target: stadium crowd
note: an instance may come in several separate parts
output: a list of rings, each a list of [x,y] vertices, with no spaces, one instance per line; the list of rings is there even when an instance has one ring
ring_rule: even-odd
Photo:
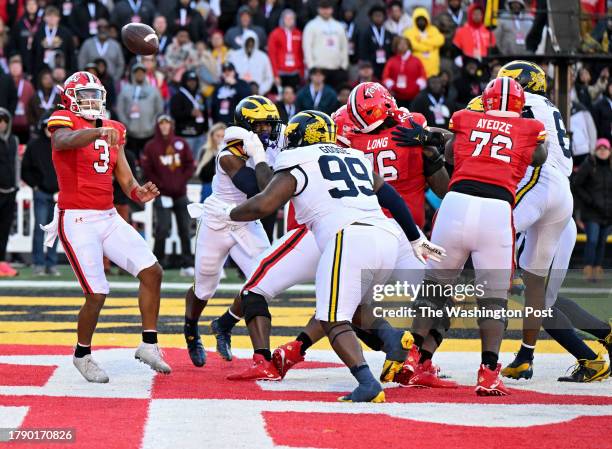
[[[16,194],[23,182],[33,188],[34,226],[32,262],[36,275],[57,274],[55,249],[43,250],[43,234],[38,225],[50,221],[58,188],[51,160],[51,145],[45,122],[61,100],[55,88],[77,69],[95,73],[107,90],[107,113],[127,126],[127,157],[138,174],[160,186],[161,196],[155,200],[155,254],[162,262],[174,212],[183,248],[189,248],[191,227],[187,211],[186,185],[195,177],[202,183],[202,199],[208,195],[225,124],[231,123],[235,105],[249,94],[265,95],[275,101],[284,121],[305,108],[331,113],[347,101],[351,88],[362,81],[379,81],[391,91],[399,105],[424,114],[429,124],[445,129],[453,112],[462,108],[495,76],[505,58],[545,52],[545,3],[538,0],[501,0],[498,12],[484,1],[436,0],[373,1],[369,0],[162,0],[81,0],[77,1],[29,0],[0,0],[0,277],[17,275],[6,254],[8,237],[15,220]],[[612,88],[609,59],[599,62],[579,63],[574,66],[570,126],[575,167],[576,220],[588,239],[584,256],[586,278],[601,278],[606,237],[612,230]],[[585,16],[581,23],[584,51],[610,55],[612,27],[605,0],[584,0],[580,2]],[[136,57],[121,44],[120,29],[129,22],[142,22],[152,26],[159,37],[159,54]],[[116,187],[115,200],[119,212],[129,221],[130,200]],[[185,250],[177,263],[184,275],[193,275],[191,251]],[[555,74],[553,66],[542,64],[551,79]],[[439,203],[428,193],[432,209]]]

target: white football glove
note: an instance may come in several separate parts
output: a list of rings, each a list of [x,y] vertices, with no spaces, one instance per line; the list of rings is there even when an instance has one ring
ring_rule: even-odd
[[[427,258],[437,262],[440,262],[442,258],[446,257],[445,249],[440,246],[431,243],[426,237],[422,236],[418,239],[410,242],[414,253],[417,259],[426,265]]]
[[[265,150],[263,144],[259,138],[255,133],[251,132],[248,138],[243,141],[243,146],[244,150],[249,157],[252,158],[255,166],[261,162],[266,162],[266,155]]]
[[[231,210],[235,207],[235,204],[230,204],[218,199],[215,195],[208,197],[204,203],[204,214],[209,217],[213,217],[220,221],[225,222],[230,221],[230,214]]]
[[[229,126],[225,131],[223,141],[225,146],[232,141],[239,140],[246,141],[250,135],[250,131],[240,127],[236,126]]]

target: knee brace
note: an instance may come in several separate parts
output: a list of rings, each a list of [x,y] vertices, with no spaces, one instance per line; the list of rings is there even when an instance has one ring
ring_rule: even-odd
[[[505,313],[507,306],[507,299],[497,298],[477,298],[477,304],[481,314],[477,319],[477,323],[480,325],[483,321],[492,320],[500,321],[504,324],[504,328],[506,328],[508,324],[508,319]]]
[[[249,291],[244,291],[241,295],[241,303],[245,321],[248,324],[254,317],[261,316],[271,319],[271,314],[270,314],[267,302],[263,296]]]

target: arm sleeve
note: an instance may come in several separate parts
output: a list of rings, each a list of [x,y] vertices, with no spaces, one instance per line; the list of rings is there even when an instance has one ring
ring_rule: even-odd
[[[405,233],[410,242],[420,239],[420,234],[418,229],[406,204],[396,190],[391,186],[385,182],[376,194],[381,207],[385,208],[389,211]]]
[[[249,167],[244,166],[231,178],[234,186],[247,195],[247,198],[250,198],[260,192],[259,190],[256,177],[255,170]]]

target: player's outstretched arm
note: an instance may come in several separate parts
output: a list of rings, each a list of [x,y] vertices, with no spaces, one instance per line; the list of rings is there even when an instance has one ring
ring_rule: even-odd
[[[101,127],[97,128],[76,130],[72,130],[68,128],[61,128],[52,133],[52,149],[58,151],[85,148],[96,140],[101,139],[106,140],[110,146],[115,146],[119,141],[119,132],[115,128],[109,127]]]
[[[270,182],[263,191],[231,210],[229,216],[232,221],[251,221],[265,217],[273,213],[290,200],[296,189],[297,182],[293,175],[285,171],[274,174]]]
[[[137,202],[145,203],[157,197],[160,193],[156,185],[151,182],[147,182],[141,187],[134,177],[126,158],[123,146],[120,146],[119,148],[117,161],[114,172],[115,177],[123,192],[133,200]]]
[[[538,144],[536,148],[533,153],[532,157],[531,166],[536,167],[543,165],[547,158],[548,153],[547,146],[547,140],[545,142]]]

